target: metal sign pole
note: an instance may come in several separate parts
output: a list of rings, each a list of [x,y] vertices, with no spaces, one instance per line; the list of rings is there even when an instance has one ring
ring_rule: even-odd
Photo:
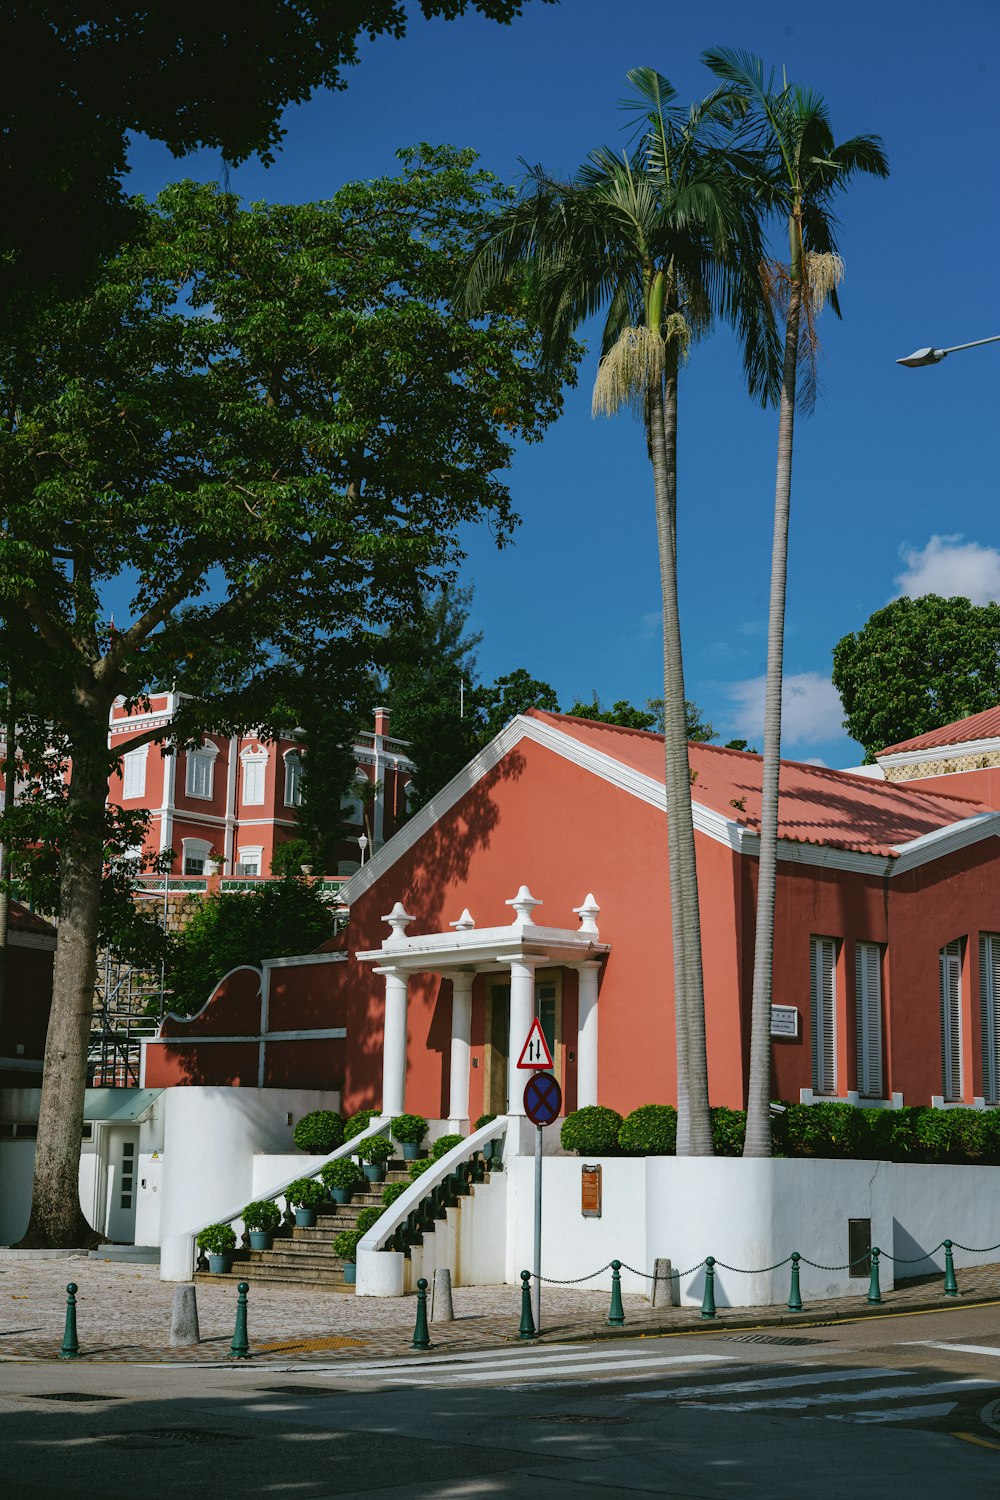
[[[536,1334],[541,1335],[541,1266],[542,1192],[542,1150],[543,1134],[542,1125],[537,1125],[536,1130],[535,1153],[535,1202],[534,1225],[534,1268],[533,1309]]]

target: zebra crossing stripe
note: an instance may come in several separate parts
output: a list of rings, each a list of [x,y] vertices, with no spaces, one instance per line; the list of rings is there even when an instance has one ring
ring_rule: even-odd
[[[696,1398],[705,1395],[726,1395],[757,1391],[762,1392],[808,1386],[860,1381],[872,1378],[884,1379],[893,1377],[912,1376],[913,1372],[889,1368],[870,1367],[820,1372],[790,1376],[771,1375],[762,1379],[708,1385],[704,1384],[672,1388],[667,1390],[635,1393],[635,1400],[672,1400]]]
[[[765,1404],[769,1410],[801,1410],[810,1406],[848,1403],[860,1400],[869,1401],[915,1396],[928,1396],[962,1392],[971,1388],[992,1385],[988,1380],[970,1378],[962,1380],[925,1385],[893,1386],[872,1389],[867,1388],[861,1392],[823,1392],[812,1395],[774,1399],[765,1395],[755,1400],[740,1402],[716,1402],[708,1398],[686,1403],[736,1413],[756,1410]],[[710,1396],[710,1392],[704,1392],[704,1396]]]
[[[614,1376],[621,1369],[659,1369],[675,1366],[733,1362],[733,1356],[704,1353],[664,1355],[653,1351],[637,1356],[635,1349],[611,1351],[597,1360],[591,1351],[574,1347],[561,1354],[533,1351],[513,1351],[484,1356],[463,1356],[445,1360],[398,1361],[377,1366],[359,1366],[354,1364],[334,1369],[328,1367],[321,1373],[329,1379],[349,1378],[376,1379],[409,1383],[425,1383],[437,1380],[474,1381],[497,1377],[512,1376],[518,1380],[524,1375],[545,1374],[550,1380],[565,1371],[575,1373],[598,1370]]]
[[[953,1352],[1000,1357],[1000,1347],[971,1344],[951,1343],[940,1341],[920,1340],[922,1341],[905,1341],[911,1346],[924,1347]]]

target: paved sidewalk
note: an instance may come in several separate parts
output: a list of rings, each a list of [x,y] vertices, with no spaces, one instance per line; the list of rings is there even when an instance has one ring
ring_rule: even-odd
[[[202,1342],[190,1350],[169,1348],[169,1327],[175,1284],[160,1281],[157,1266],[118,1264],[80,1257],[0,1265],[0,1361],[57,1359],[64,1329],[67,1281],[77,1283],[77,1325],[82,1358],[92,1362],[213,1363],[227,1358],[235,1320],[236,1285],[198,1283],[197,1296]],[[543,1291],[543,1339],[563,1341],[710,1332],[717,1328],[764,1328],[970,1305],[1000,1299],[1000,1264],[958,1271],[960,1298],[944,1298],[942,1276],[898,1287],[873,1308],[862,1296],[815,1302],[796,1315],[783,1308],[721,1308],[715,1321],[701,1319],[698,1308],[653,1308],[643,1297],[624,1295],[625,1328],[608,1328],[609,1293],[548,1286]],[[248,1321],[252,1360],[262,1363],[328,1363],[361,1355],[383,1357],[408,1353],[414,1325],[416,1299],[359,1299],[342,1293],[257,1283],[249,1294]],[[437,1350],[495,1348],[517,1339],[520,1313],[519,1287],[473,1287],[454,1289],[455,1322],[430,1326]]]

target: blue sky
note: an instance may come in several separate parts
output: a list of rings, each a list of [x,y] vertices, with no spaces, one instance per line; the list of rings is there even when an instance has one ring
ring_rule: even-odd
[[[994,0],[883,0],[877,5],[846,0],[834,12],[778,1],[717,0],[692,9],[660,0],[564,0],[557,7],[532,3],[509,29],[471,17],[449,23],[413,21],[407,39],[366,45],[344,93],[322,95],[286,114],[287,138],[275,167],[248,164],[233,174],[233,187],[249,199],[304,201],[329,196],[342,182],[390,173],[396,148],[422,140],[476,148],[484,164],[508,182],[518,181],[520,157],[569,175],[595,146],[621,142],[626,70],[644,64],[665,73],[685,100],[703,95],[712,82],[699,56],[711,44],[747,48],[826,95],[838,139],[863,131],[881,133],[892,171],[888,182],[859,180],[840,201],[840,241],[847,268],[840,323],[827,311],[820,320],[822,393],[814,416],[797,424],[786,642],[785,755],[845,766],[861,757],[840,726],[840,706],[828,677],[834,643],[899,592],[967,593],[978,602],[1000,597],[1000,534],[997,526],[1000,345],[954,355],[937,367],[913,371],[895,366],[895,358],[925,344],[952,345],[998,333],[996,247],[999,242],[997,116],[1000,12]],[[522,522],[513,545],[498,553],[485,532],[468,533],[465,581],[475,585],[474,625],[485,633],[479,669],[486,680],[520,665],[554,685],[565,704],[576,696],[643,701],[662,692],[658,575],[650,477],[640,427],[632,417],[592,421],[589,399],[596,363],[593,338],[580,383],[543,443],[519,452],[508,480]],[[679,562],[688,695],[724,735],[760,740],[777,417],[748,403],[732,340],[720,330],[693,350],[680,390]],[[129,188],[149,194],[177,176],[217,179],[219,158],[206,153],[176,162],[158,146],[137,142]]]

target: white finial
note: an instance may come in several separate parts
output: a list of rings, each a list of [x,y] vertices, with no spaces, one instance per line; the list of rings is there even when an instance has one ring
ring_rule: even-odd
[[[452,928],[459,932],[473,929],[475,926],[475,920],[471,915],[467,907],[462,910],[460,918],[449,923]]]
[[[580,932],[597,934],[598,930],[596,919],[600,910],[593,893],[588,893],[583,903],[578,907],[573,909],[574,913],[580,917]]]
[[[521,885],[516,896],[507,900],[505,904],[514,908],[515,916],[512,925],[519,927],[534,925],[532,913],[534,909],[544,903],[540,899],[534,898],[526,885]]]
[[[384,916],[381,920],[387,923],[392,929],[392,936],[384,941],[390,943],[401,941],[405,938],[407,925],[414,920],[413,916],[407,913],[402,903],[397,901],[388,915]]]

